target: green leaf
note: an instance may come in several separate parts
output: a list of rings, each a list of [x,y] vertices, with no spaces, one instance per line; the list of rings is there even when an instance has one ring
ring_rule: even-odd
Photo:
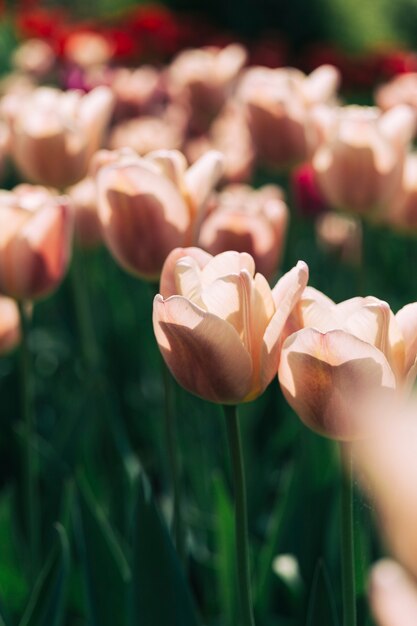
[[[144,625],[149,626],[198,626],[192,597],[181,566],[165,525],[155,506],[152,496],[150,487],[143,475],[139,483],[137,503],[134,517],[133,536],[133,554],[132,581],[130,593],[130,626]]]
[[[13,500],[14,496],[11,489],[4,491],[0,500],[0,552],[1,556],[0,563],[0,594],[2,601],[9,611],[21,614],[28,595],[28,586],[22,570],[21,563],[19,563],[19,552],[17,548],[19,544],[19,539],[17,535],[17,525],[13,513]],[[4,613],[2,606],[0,604],[0,613]]]
[[[19,626],[54,626],[60,626],[64,623],[70,565],[70,552],[68,538],[64,528],[61,524],[55,524],[58,535],[58,540],[54,546],[47,562],[35,584],[31,597]]]
[[[226,489],[223,478],[220,474],[216,474],[214,480],[215,520],[215,531],[216,553],[217,575],[222,618],[222,623],[228,626],[234,626],[237,622],[236,586],[235,581],[236,577],[235,566],[234,512],[232,503]]]
[[[91,491],[85,480],[81,478],[79,482],[79,498],[74,510],[74,527],[83,576],[89,626],[112,626],[116,623],[122,623],[121,616],[125,615],[128,585],[131,575],[130,568],[116,536],[106,518],[103,510],[95,500]]]
[[[321,558],[317,563],[312,583],[310,595],[306,622],[306,626],[315,626],[318,624],[326,624],[326,626],[338,626],[338,621],[335,598],[330,579],[324,562]]]

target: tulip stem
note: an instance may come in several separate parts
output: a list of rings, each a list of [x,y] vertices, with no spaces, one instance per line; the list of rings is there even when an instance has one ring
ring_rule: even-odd
[[[245,477],[240,429],[236,406],[223,405],[226,421],[228,440],[232,466],[235,502],[235,533],[237,574],[242,626],[254,626],[251,592],[249,560],[247,514]]]
[[[342,453],[342,446],[346,445],[346,461],[344,471],[342,467],[341,504],[341,555],[342,577],[343,611],[343,626],[356,626],[356,605],[355,572],[354,537],[353,518],[353,491],[352,468],[352,454],[348,444],[340,444]]]
[[[38,465],[34,440],[35,430],[35,420],[33,402],[33,394],[31,364],[28,342],[29,338],[30,324],[27,303],[19,301],[18,304],[21,328],[20,364],[21,370],[21,408],[25,431],[25,488],[26,510],[28,525],[29,553],[30,557],[30,577],[35,579],[39,562],[39,532],[40,528],[39,515],[39,498],[37,480]]]
[[[176,447],[176,426],[175,415],[173,409],[173,393],[172,381],[169,371],[164,362],[162,363],[165,403],[165,426],[169,468],[172,480],[173,492],[173,523],[175,542],[178,555],[182,563],[185,563],[185,544],[184,529],[181,511],[181,490],[180,471]]]

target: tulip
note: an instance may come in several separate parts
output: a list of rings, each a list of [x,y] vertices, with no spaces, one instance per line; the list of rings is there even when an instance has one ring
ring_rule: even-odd
[[[386,223],[393,228],[406,234],[417,232],[417,153],[412,153],[407,155],[403,175],[401,187],[384,214],[381,217],[382,221]]]
[[[214,255],[230,250],[250,253],[255,262],[256,269],[270,280],[277,270],[282,254],[288,218],[288,209],[283,199],[282,191],[276,185],[267,185],[257,190],[245,185],[229,185],[216,197],[214,209],[203,222],[199,235],[198,242],[199,246]]]
[[[280,169],[291,167],[307,158],[310,151],[310,138],[312,127],[311,113],[317,104],[329,102],[333,99],[339,82],[339,72],[332,66],[325,65],[318,68],[308,76],[293,68],[272,69],[257,67],[247,70],[238,87],[237,96],[246,106],[250,128],[259,158],[269,166]]]
[[[400,188],[407,148],[415,129],[415,115],[411,109],[405,106],[397,107],[386,113],[381,114],[376,108],[350,106],[339,109],[334,118],[334,123],[329,125],[326,132],[327,138],[315,152],[312,163],[321,192],[331,207],[360,214],[374,214],[388,206]]]
[[[72,226],[72,211],[68,198],[55,196],[43,188],[26,185],[20,185],[10,192],[0,192],[0,292],[17,300],[31,300],[47,295],[59,285],[66,271],[70,257]]]
[[[42,39],[29,39],[20,44],[13,53],[12,58],[12,62],[16,69],[35,78],[43,78],[49,74],[53,68],[56,60],[56,56],[51,45]]]
[[[152,153],[143,158],[127,153],[104,153],[97,158],[106,164],[98,168],[97,178],[98,210],[106,243],[114,257],[126,270],[149,280],[156,280],[159,276],[166,257],[176,247],[187,244],[193,237],[193,227],[199,212],[205,204],[214,186],[221,175],[221,155],[213,151],[208,153],[187,169],[186,159],[179,151],[161,151]]]
[[[97,32],[87,31],[76,31],[70,34],[66,39],[63,52],[66,59],[71,63],[83,68],[89,68],[106,64],[111,60],[114,52],[114,47],[108,38]]]
[[[417,72],[406,72],[406,73],[395,76],[392,80],[378,88],[375,93],[375,100],[377,104],[382,110],[386,111],[398,105],[408,105],[417,111]]]
[[[343,215],[332,212],[326,212],[318,217],[316,224],[316,237],[319,247],[328,252],[336,254],[340,259],[346,263],[357,266],[361,263],[362,243],[362,233],[361,224],[359,220]]]
[[[77,243],[84,248],[93,248],[102,242],[101,226],[97,211],[97,198],[95,181],[92,177],[88,177],[68,189],[68,194],[72,201],[74,213],[74,232]]]
[[[343,441],[351,441],[362,437],[368,433],[371,425],[365,416],[379,395],[382,399],[392,394],[386,390],[398,390],[404,393],[413,385],[417,370],[417,303],[406,305],[394,316],[387,303],[372,297],[351,299],[337,305],[323,294],[310,287],[305,290],[287,327],[297,331],[286,338],[283,345],[278,375],[285,397],[305,424],[320,434]]]
[[[111,90],[105,87],[99,87],[84,95],[76,91],[62,92],[56,89],[43,87],[35,90],[23,100],[11,95],[2,107],[8,111],[11,130],[11,149],[14,160],[21,174],[31,181],[60,189],[77,182],[86,175],[90,159],[100,146],[102,136],[111,115],[113,100]]]
[[[272,291],[263,275],[255,273],[254,259],[248,254],[228,251],[214,257],[196,248],[174,250],[167,259],[161,276],[160,293],[155,297],[153,320],[155,334],[164,359],[176,380],[190,392],[217,403],[232,404],[251,401],[261,394],[270,383],[277,369],[279,357],[279,339],[287,318],[302,292],[308,280],[308,268],[303,261],[281,278]]]
[[[190,125],[192,129],[202,132],[206,129],[225,103],[233,84],[246,61],[247,54],[244,48],[237,44],[231,44],[222,49],[213,47],[182,51],[174,60],[167,71],[168,90],[174,101],[181,102],[189,106],[191,113]]]
[[[378,626],[414,626],[417,622],[417,586],[411,576],[398,564],[388,559],[384,559],[374,566],[372,570],[369,588],[369,596],[374,618]]]
[[[0,355],[6,354],[17,346],[20,340],[20,332],[19,313],[17,305],[12,299],[2,296],[0,296]]]
[[[153,66],[144,65],[133,70],[125,67],[119,68],[115,68],[110,74],[109,84],[113,91],[116,100],[115,109],[115,116],[117,120],[145,114],[152,114],[156,106],[162,101],[164,94],[160,72]]]

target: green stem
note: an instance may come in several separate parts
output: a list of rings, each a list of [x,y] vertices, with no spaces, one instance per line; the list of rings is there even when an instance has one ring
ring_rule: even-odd
[[[234,486],[235,504],[235,531],[236,553],[236,561],[242,626],[254,626],[254,621],[251,594],[248,541],[248,533],[246,503],[246,490],[241,438],[236,406],[223,405],[226,421],[228,440],[232,466]]]
[[[25,431],[25,488],[26,510],[28,525],[28,529],[30,564],[30,575],[33,580],[36,575],[39,563],[39,549],[40,532],[39,509],[39,498],[37,476],[38,463],[34,439],[35,433],[35,420],[33,402],[32,375],[28,341],[29,337],[30,323],[28,311],[28,302],[18,302],[21,330],[21,344],[20,355],[21,377],[21,408]]]
[[[353,517],[353,493],[352,470],[352,456],[350,448],[346,447],[345,469],[342,473],[341,498],[341,554],[342,576],[343,610],[343,626],[356,626],[356,606],[355,573],[354,538]]]
[[[165,398],[165,419],[166,441],[168,456],[169,468],[172,480],[173,490],[173,522],[175,542],[177,552],[182,562],[185,563],[185,540],[184,529],[181,511],[181,491],[180,470],[177,453],[176,444],[176,425],[175,414],[173,408],[173,383],[168,369],[164,363],[162,363]]]

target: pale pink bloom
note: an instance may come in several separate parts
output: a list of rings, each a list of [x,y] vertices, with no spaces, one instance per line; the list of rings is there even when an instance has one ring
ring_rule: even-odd
[[[113,101],[111,90],[105,87],[99,87],[86,94],[76,91],[63,92],[52,88],[43,87],[35,90],[24,99],[12,95],[7,97],[7,102],[2,105],[8,113],[11,130],[11,149],[14,160],[22,175],[32,181],[60,189],[79,181],[86,175],[89,161],[100,145],[112,111]]]
[[[403,175],[401,187],[398,191],[391,204],[381,216],[381,220],[396,229],[408,233],[411,231],[417,232],[417,153],[412,153],[407,155]]]
[[[115,110],[116,118],[135,117],[140,114],[152,114],[152,111],[156,104],[160,102],[163,92],[161,73],[157,68],[149,65],[144,65],[138,68],[132,69],[123,67],[114,69],[109,75],[108,83],[111,87],[115,96],[116,101]]]
[[[415,626],[417,623],[417,587],[415,582],[411,576],[397,563],[388,559],[384,559],[376,564],[372,569],[369,588],[369,596],[374,618],[378,626]]]
[[[354,265],[359,265],[361,261],[362,251],[362,229],[360,221],[354,218],[332,212],[326,212],[318,216],[316,223],[316,237],[318,245],[327,252],[334,254],[346,263]]]
[[[223,106],[231,92],[234,83],[239,73],[246,61],[247,54],[244,48],[238,44],[230,44],[224,48],[210,47],[182,51],[172,62],[167,71],[167,78],[168,90],[174,101],[180,101],[189,105],[191,115],[190,124],[193,130],[204,131]]]
[[[214,201],[214,210],[203,220],[198,239],[198,245],[214,255],[230,250],[250,253],[255,262],[256,270],[270,280],[276,272],[282,255],[289,213],[280,188],[274,185],[267,185],[256,190],[246,185],[230,185],[217,195]]]
[[[67,192],[72,202],[74,213],[74,232],[76,241],[81,247],[90,248],[99,245],[102,241],[101,225],[98,217],[97,206],[97,193],[95,181],[92,177],[87,177],[75,185],[69,188]]]
[[[190,139],[184,148],[189,160],[193,162],[209,149],[219,150],[223,154],[224,160],[224,169],[223,180],[232,183],[244,182],[249,180],[253,172],[255,154],[253,144],[244,111],[239,104],[230,100],[212,124],[207,134]]]
[[[44,188],[23,184],[8,192],[0,192],[0,292],[17,300],[29,300],[44,296],[57,288],[67,269],[70,259],[72,232],[72,208],[68,198],[56,196]]]
[[[142,156],[154,150],[167,150],[180,149],[183,143],[187,120],[184,110],[177,107],[169,107],[167,111],[163,115],[155,116],[146,115],[121,122],[115,126],[110,135],[109,140],[109,148],[115,150],[126,147],[129,147]]]
[[[46,76],[53,68],[56,60],[56,56],[54,51],[50,44],[41,39],[29,39],[20,44],[13,53],[12,58],[12,62],[17,70],[36,78],[41,78]]]
[[[310,150],[311,134],[316,141],[315,123],[312,119],[312,112],[316,105],[332,101],[340,80],[338,71],[332,66],[325,65],[318,68],[308,76],[293,68],[272,69],[261,67],[257,67],[247,70],[238,87],[237,96],[246,106],[249,124],[259,159],[270,166],[277,168],[286,168],[304,160],[308,157]]]
[[[381,113],[378,109],[369,107],[349,106],[333,110],[333,122],[329,122],[325,132],[326,139],[315,152],[312,163],[319,186],[328,204],[334,208],[361,214],[373,214],[380,211],[390,203],[400,187],[408,146],[415,130],[415,115],[409,107],[403,106],[397,107],[386,113]]]
[[[300,262],[291,271],[284,275],[272,291],[263,275],[255,272],[255,263],[249,254],[229,251],[213,257],[196,248],[187,248],[173,251],[166,261],[161,278],[161,293],[155,297],[153,318],[155,334],[162,354],[170,370],[179,383],[189,391],[208,400],[219,403],[234,404],[251,401],[261,394],[269,384],[276,373],[279,357],[279,339],[286,320],[308,280],[308,268],[304,262]]]
[[[371,425],[367,417],[374,402],[383,400],[389,390],[407,393],[415,380],[417,369],[417,303],[406,305],[394,316],[387,303],[371,296],[364,298],[358,297],[336,304],[320,292],[308,286],[286,326],[287,338],[282,348],[281,359],[278,375],[285,397],[304,423],[321,434],[336,439],[349,441],[360,438],[367,434]]]
[[[218,152],[210,151],[189,168],[182,152],[166,150],[150,153],[143,159],[131,152],[99,153],[96,158],[99,167],[97,175],[98,211],[106,244],[118,262],[127,270],[151,280],[158,279],[165,260],[171,250],[179,246],[187,245],[193,239],[193,231],[197,218],[222,173],[222,159]]]
[[[409,72],[396,76],[387,83],[377,88],[375,94],[375,100],[377,105],[383,110],[388,110],[398,105],[410,105],[417,113],[417,72]]]
[[[6,354],[17,346],[20,341],[20,325],[18,307],[13,299],[2,296],[0,296],[0,355]]]
[[[64,54],[67,60],[83,68],[90,68],[96,66],[107,64],[111,60],[114,51],[114,47],[108,39],[99,33],[91,31],[79,31],[70,34],[66,39],[64,47]]]

